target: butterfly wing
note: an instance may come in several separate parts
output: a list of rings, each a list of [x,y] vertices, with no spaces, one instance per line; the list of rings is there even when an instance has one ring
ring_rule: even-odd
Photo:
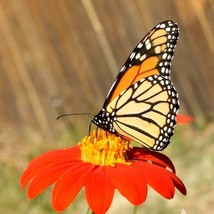
[[[179,34],[179,29],[176,23],[172,21],[165,21],[155,26],[140,42],[139,42],[126,61],[123,67],[122,67],[111,88],[109,91],[104,104],[104,108],[116,97],[123,91],[133,84],[146,77],[157,74],[157,75],[161,75],[166,78],[170,80],[170,72],[171,62],[175,49]]]
[[[114,111],[114,119],[112,123],[116,133],[120,135],[136,141],[146,147],[151,148],[155,150],[162,150],[168,145],[170,138],[173,134],[174,127],[176,122],[176,116],[179,108],[179,104],[178,100],[177,93],[172,84],[171,81],[159,75],[153,75],[141,80],[132,85],[109,104],[107,108],[110,114]]]
[[[109,91],[101,111],[96,115],[92,121],[99,127],[116,134],[136,141],[149,148],[156,150],[161,150],[167,146],[172,135],[176,121],[176,115],[178,111],[179,105],[177,93],[172,84],[170,78],[170,67],[179,33],[178,27],[176,23],[172,21],[165,21],[155,26],[144,38],[143,38],[130,55],[122,68]]]

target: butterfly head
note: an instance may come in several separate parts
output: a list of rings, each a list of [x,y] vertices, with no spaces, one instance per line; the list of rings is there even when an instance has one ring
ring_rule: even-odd
[[[92,120],[92,122],[100,128],[113,133],[115,132],[115,130],[113,126],[113,122],[114,118],[112,112],[111,114],[109,113],[104,109],[102,109]]]

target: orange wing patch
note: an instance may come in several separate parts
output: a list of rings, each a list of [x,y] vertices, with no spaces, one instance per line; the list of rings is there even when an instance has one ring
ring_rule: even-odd
[[[139,81],[139,80],[147,77],[152,75],[159,74],[159,71],[156,69],[155,69],[159,61],[158,57],[154,56],[149,58],[148,58],[144,61],[143,62],[140,66],[139,74],[137,78],[136,77],[135,82]]]
[[[142,79],[152,75],[159,74],[158,68],[157,70],[156,67],[159,61],[158,57],[154,56],[152,56],[143,61],[142,64],[135,66],[133,66],[126,70],[126,71],[115,89],[115,90],[111,97],[110,102],[115,98],[123,91],[125,90],[130,86]]]

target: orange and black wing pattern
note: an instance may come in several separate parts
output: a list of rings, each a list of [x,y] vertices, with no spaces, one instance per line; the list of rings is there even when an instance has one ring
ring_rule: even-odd
[[[176,121],[176,117],[179,107],[179,103],[177,93],[170,79],[170,74],[171,60],[172,60],[179,34],[179,30],[177,24],[172,21],[164,21],[153,28],[138,44],[128,58],[118,75],[109,91],[101,111],[96,115],[92,121],[99,127],[116,134],[136,141],[146,147],[156,150],[161,150],[167,146],[172,135]]]

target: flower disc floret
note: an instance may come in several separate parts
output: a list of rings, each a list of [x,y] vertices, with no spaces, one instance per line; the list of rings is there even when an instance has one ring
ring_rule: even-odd
[[[86,136],[79,144],[81,152],[81,158],[84,162],[88,162],[101,166],[115,166],[116,163],[119,163],[130,164],[127,159],[126,156],[126,152],[132,147],[129,147],[129,141],[126,140],[119,137],[116,137],[114,134],[107,132],[99,130],[94,130],[90,136]]]

